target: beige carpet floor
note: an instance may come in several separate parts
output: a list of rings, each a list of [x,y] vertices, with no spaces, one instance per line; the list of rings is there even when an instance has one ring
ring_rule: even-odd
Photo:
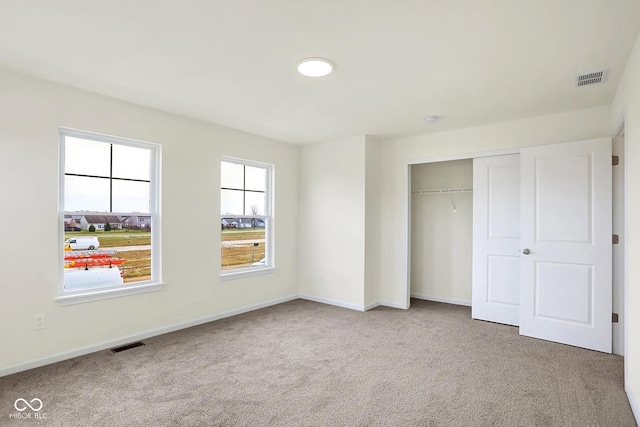
[[[0,378],[0,425],[111,426],[579,426],[636,426],[623,387],[623,358],[519,336],[515,327],[470,320],[470,308],[415,300],[408,311],[380,307],[365,313],[299,300],[145,340],[146,345],[119,353],[104,351]],[[48,420],[9,420],[16,397],[40,397]]]

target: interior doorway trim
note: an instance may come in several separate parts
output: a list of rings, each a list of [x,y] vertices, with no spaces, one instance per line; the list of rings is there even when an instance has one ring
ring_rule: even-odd
[[[403,228],[404,243],[403,246],[403,254],[405,261],[403,274],[405,279],[404,300],[406,309],[410,308],[411,288],[411,166],[413,165],[460,160],[464,160],[483,157],[506,155],[520,153],[521,148],[512,148],[510,149],[496,150],[466,153],[425,158],[406,161],[404,165],[405,174],[404,175]]]
[[[629,392],[626,386],[629,382],[628,372],[629,372],[628,360],[629,348],[629,329],[627,326],[626,318],[629,312],[628,297],[629,290],[628,271],[628,252],[629,220],[626,214],[628,205],[628,171],[626,167],[627,151],[628,153],[625,135],[625,115],[624,112],[620,118],[619,123],[616,129],[614,136],[623,138],[622,165],[623,169],[623,184],[624,188],[623,195],[624,199],[623,204],[623,211],[625,212],[623,226],[623,261],[624,265],[623,270],[623,295],[624,317],[623,321],[624,353],[624,372],[625,388],[628,394]]]

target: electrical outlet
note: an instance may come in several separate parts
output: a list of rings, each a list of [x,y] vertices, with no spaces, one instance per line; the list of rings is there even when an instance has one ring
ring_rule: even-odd
[[[46,328],[46,314],[36,314],[35,319],[34,330],[42,330]]]

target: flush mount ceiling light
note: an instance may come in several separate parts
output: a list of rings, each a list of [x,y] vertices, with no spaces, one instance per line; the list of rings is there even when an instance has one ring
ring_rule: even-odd
[[[437,122],[439,119],[439,117],[437,116],[430,116],[425,119],[425,122],[432,124]]]
[[[329,74],[333,71],[334,66],[332,62],[326,59],[322,58],[305,58],[297,63],[297,69],[299,73],[305,76],[312,77],[320,77],[325,76]]]

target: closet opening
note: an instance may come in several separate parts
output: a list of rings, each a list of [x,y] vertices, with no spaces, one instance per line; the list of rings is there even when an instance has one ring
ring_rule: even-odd
[[[473,214],[472,209],[473,173],[473,159],[464,159],[411,165],[410,169],[411,195],[410,219],[411,225],[411,244],[410,297],[461,305],[471,306]]]

